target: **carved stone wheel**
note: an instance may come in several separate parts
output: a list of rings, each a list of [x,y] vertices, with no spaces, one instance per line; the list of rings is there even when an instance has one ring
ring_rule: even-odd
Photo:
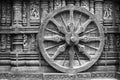
[[[98,59],[100,56],[104,46],[104,33],[102,28],[98,21],[96,19],[90,12],[83,8],[72,6],[66,6],[66,7],[55,10],[53,13],[49,14],[45,21],[44,21],[40,27],[39,33],[37,37],[38,37],[39,44],[39,48],[42,54],[45,59],[51,66],[60,71],[68,73],[74,73],[84,71],[91,67]]]

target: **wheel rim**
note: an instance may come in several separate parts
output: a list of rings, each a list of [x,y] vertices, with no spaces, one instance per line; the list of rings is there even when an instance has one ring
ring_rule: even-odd
[[[40,27],[41,27],[39,31],[38,38],[39,47],[43,56],[45,59],[51,66],[60,71],[70,73],[74,73],[84,71],[88,69],[97,61],[100,56],[104,46],[104,34],[103,30],[101,26],[93,15],[88,11],[86,9],[73,6],[68,6],[57,10],[50,14],[49,15],[45,20]]]

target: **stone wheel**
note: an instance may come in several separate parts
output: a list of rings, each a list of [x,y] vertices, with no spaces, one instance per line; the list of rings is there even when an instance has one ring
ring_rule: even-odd
[[[104,46],[104,34],[103,30],[101,26],[96,19],[90,12],[83,8],[72,6],[66,6],[66,7],[56,10],[52,13],[48,15],[48,16],[44,21],[40,27],[40,29],[37,37],[38,37],[39,48],[43,56],[48,63],[53,67],[58,70],[62,72],[69,73],[74,73],[84,71],[88,69],[97,61],[100,56]]]

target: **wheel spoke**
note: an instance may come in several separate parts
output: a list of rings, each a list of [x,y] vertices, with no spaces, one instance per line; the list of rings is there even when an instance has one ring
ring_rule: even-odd
[[[78,44],[78,48],[79,52],[83,52],[81,53],[83,54],[88,58],[90,59],[88,60],[91,60],[91,56],[86,52],[85,47],[86,46],[82,45]]]
[[[64,61],[62,65],[64,66],[64,65],[66,61],[67,54],[68,48],[65,52],[65,54]]]
[[[71,33],[74,33],[74,24],[72,23],[70,23],[69,28]]]
[[[92,32],[98,29],[96,28],[92,29],[91,29],[83,33],[86,34]]]
[[[81,22],[82,12],[79,17],[79,19],[77,23],[76,28],[78,28],[80,23],[81,26]]]
[[[64,25],[64,27],[68,28],[67,27],[67,26],[66,22],[61,14],[61,19]]]
[[[56,26],[59,31],[65,34],[67,33],[66,29],[53,18],[51,19],[50,19]]]
[[[96,41],[100,41],[102,39],[99,37],[93,37],[87,36],[83,36],[78,38],[80,39],[78,40],[85,42],[91,42]]]
[[[44,36],[44,40],[51,41],[59,42],[63,40],[64,38],[61,36],[56,35],[54,36]]]
[[[92,49],[96,50],[100,49],[99,48],[92,46],[84,44],[86,46]]]
[[[76,32],[78,34],[82,32],[84,32],[87,27],[92,21],[92,19],[90,18],[82,24],[81,27],[80,26]]]
[[[52,57],[53,61],[61,52],[64,52],[66,47],[66,44],[62,44],[64,45],[59,46],[57,50],[53,56]]]
[[[48,28],[46,28],[46,30],[56,34],[60,34],[58,32]]]
[[[70,9],[70,23],[74,23],[74,18],[73,13],[73,9]]]
[[[71,47],[69,51],[69,64],[70,68],[73,68],[74,64],[74,60],[75,52],[73,47]]]
[[[77,60],[78,58],[79,65],[81,65],[80,58],[78,54],[77,53],[79,52],[76,52]]]
[[[47,48],[44,49],[47,50],[48,50],[56,47],[60,45],[61,45],[63,44],[58,44],[56,45],[47,47]]]

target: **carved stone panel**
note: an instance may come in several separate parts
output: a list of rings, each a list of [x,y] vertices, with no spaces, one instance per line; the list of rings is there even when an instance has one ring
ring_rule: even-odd
[[[113,17],[113,5],[112,1],[106,1],[105,0],[104,5],[103,18],[105,23],[112,23]]]
[[[56,10],[46,18],[46,20],[42,23],[41,28],[39,31],[38,37],[39,45],[39,49],[41,50],[42,54],[45,59],[51,66],[60,71],[70,73],[74,73],[82,71],[84,71],[89,68],[97,61],[100,56],[103,49],[104,43],[104,34],[103,30],[101,26],[97,21],[96,19],[90,12],[83,8],[79,8],[72,5],[69,5],[64,8]]]

